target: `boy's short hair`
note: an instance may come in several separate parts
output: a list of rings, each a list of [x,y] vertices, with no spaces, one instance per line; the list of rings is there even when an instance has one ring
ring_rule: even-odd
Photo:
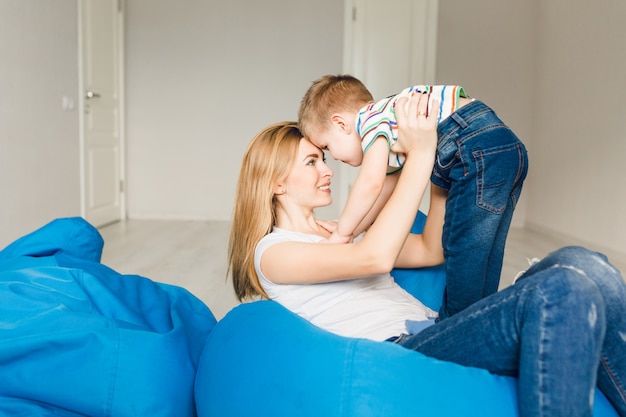
[[[330,124],[331,115],[338,112],[347,111],[356,112],[365,105],[373,101],[373,97],[362,82],[350,75],[327,75],[313,82],[313,83],[302,99],[298,114],[299,127],[304,137],[310,137],[314,129],[320,129],[325,130]]]

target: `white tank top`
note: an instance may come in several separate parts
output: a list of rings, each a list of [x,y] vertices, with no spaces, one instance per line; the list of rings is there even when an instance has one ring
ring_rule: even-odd
[[[275,244],[287,241],[294,241],[316,243],[323,239],[318,236],[275,228],[272,232],[264,237],[257,245],[255,253],[255,267],[262,286],[270,298],[319,327],[342,336],[364,338],[380,341],[408,332],[406,328],[406,320],[423,321],[437,316],[434,311],[428,308],[398,285],[390,274],[375,275],[351,280],[312,284],[275,284],[264,276],[260,267],[260,262],[265,250]]]

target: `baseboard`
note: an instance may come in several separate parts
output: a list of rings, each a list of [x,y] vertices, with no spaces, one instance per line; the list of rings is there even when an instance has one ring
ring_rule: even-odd
[[[586,241],[577,237],[563,233],[535,223],[526,221],[523,227],[535,233],[544,235],[554,239],[564,242],[565,245],[573,245],[582,246],[605,254],[617,266],[621,266],[620,270],[626,274],[626,269],[623,267],[626,266],[626,252],[613,248]]]
[[[156,220],[179,221],[223,221],[220,219],[212,219],[208,217],[206,213],[184,213],[168,212],[146,211],[129,211],[127,215],[127,219],[138,220]]]

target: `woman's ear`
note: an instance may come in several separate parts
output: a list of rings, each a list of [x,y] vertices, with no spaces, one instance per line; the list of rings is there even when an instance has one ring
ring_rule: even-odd
[[[281,195],[285,193],[285,188],[284,184],[280,183],[275,185],[274,184],[273,191],[274,195]]]

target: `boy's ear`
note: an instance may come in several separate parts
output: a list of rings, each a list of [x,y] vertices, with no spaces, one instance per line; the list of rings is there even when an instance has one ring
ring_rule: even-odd
[[[347,124],[345,117],[341,114],[337,113],[331,116],[331,123],[342,131],[343,133],[350,134],[351,130],[351,126],[348,122]]]

